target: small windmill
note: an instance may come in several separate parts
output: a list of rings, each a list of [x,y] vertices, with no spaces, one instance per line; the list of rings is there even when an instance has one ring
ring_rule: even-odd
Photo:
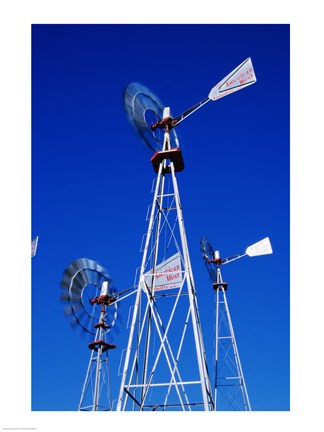
[[[72,318],[72,324],[80,327],[82,331],[95,338],[87,345],[91,351],[90,359],[78,409],[80,411],[105,411],[112,410],[112,400],[110,388],[110,378],[108,356],[108,352],[117,346],[109,342],[108,337],[109,333],[116,323],[118,311],[118,294],[112,289],[112,281],[106,270],[98,262],[85,258],[75,260],[65,271],[61,284],[62,290],[62,298],[68,305],[64,311]]]
[[[228,288],[228,283],[223,281],[221,270],[221,266],[229,263],[245,256],[253,257],[272,253],[272,248],[268,237],[248,247],[244,253],[222,259],[218,250],[214,251],[213,247],[206,237],[202,237],[200,243],[201,252],[209,274],[216,297],[215,352],[215,365],[214,394],[215,410],[245,410],[250,411],[251,407],[242,368],[230,313],[226,296],[226,292]]]

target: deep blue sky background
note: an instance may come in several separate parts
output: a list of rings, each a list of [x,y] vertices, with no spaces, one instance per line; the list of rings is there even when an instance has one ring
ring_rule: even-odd
[[[253,243],[269,235],[273,248],[273,255],[239,260],[223,268],[223,278],[229,282],[228,299],[252,409],[266,411],[290,409],[289,324],[290,317],[289,276],[289,75],[290,61],[288,25],[32,25],[32,236],[39,235],[39,248],[32,262],[32,410],[69,411],[77,408],[90,354],[86,339],[71,327],[60,300],[60,280],[65,269],[75,258],[86,257],[96,260],[109,270],[118,291],[132,286],[136,268],[141,264],[140,242],[148,226],[144,216],[152,198],[150,193],[154,172],[150,162],[151,152],[142,144],[127,120],[122,98],[124,88],[130,81],[138,81],[149,87],[176,115],[207,96],[212,87],[247,57],[251,57],[257,78],[256,84],[204,107],[177,127],[186,167],[178,179],[208,359],[211,363],[213,356],[213,293],[200,255],[199,244],[200,236],[205,234],[224,257],[240,252]],[[119,386],[118,368],[120,355],[127,342],[126,322],[131,299],[120,310],[119,332],[114,333],[115,350],[111,353],[111,371],[115,376],[113,390],[117,398]]]

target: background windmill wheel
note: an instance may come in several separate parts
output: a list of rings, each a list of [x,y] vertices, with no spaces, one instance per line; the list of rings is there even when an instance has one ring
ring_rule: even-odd
[[[201,249],[203,259],[212,282],[216,282],[217,278],[217,269],[214,260],[214,250],[211,244],[208,239],[204,236],[202,236],[200,242],[200,251]]]
[[[106,331],[108,332],[113,328],[116,323],[118,312],[118,308],[116,300],[117,296],[116,290],[112,288],[112,281],[106,269],[97,262],[86,258],[74,260],[65,271],[61,282],[62,292],[61,298],[67,304],[65,308],[65,313],[71,317],[73,325],[78,325],[86,332],[95,335],[97,330],[93,327],[99,322],[100,314],[100,309],[97,305],[101,302],[106,305],[106,322],[108,326]]]

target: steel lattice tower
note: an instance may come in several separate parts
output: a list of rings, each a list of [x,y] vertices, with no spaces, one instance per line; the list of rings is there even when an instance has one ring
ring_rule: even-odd
[[[206,237],[201,237],[200,247],[210,278],[213,282],[212,286],[216,293],[215,298],[215,365],[214,370],[215,374],[214,379],[214,409],[223,411],[232,410],[243,410],[250,411],[251,408],[238,350],[226,295],[228,287],[228,283],[223,281],[221,271],[221,266],[229,263],[245,256],[253,257],[272,253],[272,248],[269,238],[267,237],[249,246],[244,253],[239,254],[222,259],[218,250],[215,251]]]
[[[91,352],[89,362],[78,408],[79,411],[112,411],[112,406],[109,371],[108,352],[117,346],[108,342],[108,335],[117,318],[117,307],[118,295],[113,293],[112,282],[105,268],[95,261],[85,258],[75,260],[65,271],[61,284],[63,290],[61,297],[67,304],[64,312],[72,318],[72,325],[77,326],[85,334],[91,335],[93,339],[88,345]]]
[[[147,233],[144,242],[142,262],[140,269],[135,302],[132,313],[128,344],[124,354],[120,389],[117,407],[117,411],[132,410],[214,410],[214,404],[207,366],[195,286],[190,259],[176,174],[185,168],[180,148],[171,148],[169,128],[165,128],[163,150],[155,153],[151,160],[157,174],[152,204],[149,212]]]
[[[215,336],[215,393],[214,397],[215,405],[215,410],[227,411],[228,410],[243,410],[250,411],[251,409],[247,390],[240,359],[226,295],[228,284],[223,281],[220,268],[220,264],[217,265],[217,276],[216,283],[213,284],[213,288],[216,292],[215,301],[216,305]]]

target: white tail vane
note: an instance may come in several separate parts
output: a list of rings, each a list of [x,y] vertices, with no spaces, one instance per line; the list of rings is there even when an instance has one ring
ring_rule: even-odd
[[[252,62],[250,57],[243,62],[214,87],[213,87],[208,96],[209,99],[214,101],[230,94],[234,92],[242,89],[256,82],[256,78],[253,67]]]
[[[272,249],[269,237],[266,238],[250,246],[246,249],[246,254],[251,257],[256,256],[270,254],[272,254]]]

